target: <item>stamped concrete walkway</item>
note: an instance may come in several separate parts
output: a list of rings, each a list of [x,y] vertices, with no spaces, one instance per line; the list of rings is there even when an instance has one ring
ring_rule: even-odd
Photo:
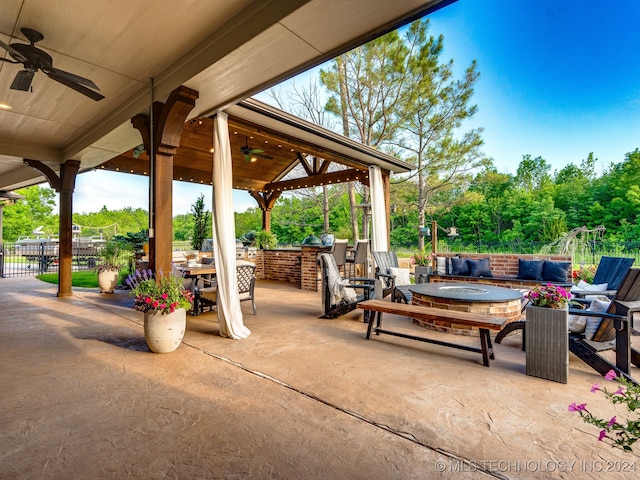
[[[512,479],[573,478],[588,479],[633,478],[640,469],[640,459],[597,442],[597,430],[566,409],[569,402],[586,402],[592,411],[608,418],[615,412],[603,395],[589,393],[592,383],[605,381],[573,356],[567,386],[526,376],[524,354],[519,347],[520,338],[513,337],[496,346],[496,359],[489,368],[483,367],[478,354],[387,336],[364,341],[365,326],[356,312],[334,320],[317,319],[321,309],[319,294],[302,292],[291,285],[274,282],[258,282],[256,317],[244,303],[245,322],[253,334],[241,342],[220,338],[215,313],[189,318],[185,340],[176,352],[163,355],[149,353],[143,337],[142,314],[131,310],[128,294],[101,295],[94,291],[76,289],[72,299],[55,298],[55,287],[30,279],[0,279],[0,386],[0,479],[353,479],[508,478]],[[421,332],[406,319],[389,317],[396,327]],[[477,339],[457,336],[456,341],[476,343]]]

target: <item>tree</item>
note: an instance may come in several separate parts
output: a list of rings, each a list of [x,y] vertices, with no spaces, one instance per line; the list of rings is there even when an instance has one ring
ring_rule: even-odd
[[[406,61],[409,48],[396,30],[334,59],[328,68],[320,71],[321,82],[328,90],[330,95],[326,105],[328,111],[335,114],[341,121],[343,135],[357,140],[366,145],[378,148],[394,138],[401,124],[402,102],[408,88],[407,81]],[[357,219],[355,185],[349,183],[350,214],[352,221],[353,239],[359,238]],[[363,192],[364,203],[368,202],[368,190]]]
[[[205,239],[209,237],[209,233],[212,229],[211,222],[211,213],[205,210],[204,199],[204,195],[200,195],[196,201],[191,207],[191,213],[193,216],[194,221],[193,232],[191,243],[192,248],[199,251]]]
[[[424,227],[426,209],[434,192],[469,180],[469,172],[476,167],[481,156],[479,149],[483,143],[481,136],[482,129],[473,129],[461,135],[459,130],[464,120],[471,118],[477,112],[477,106],[469,104],[479,75],[475,61],[468,67],[462,80],[454,80],[452,71],[454,60],[440,64],[439,59],[442,52],[444,37],[427,36],[429,24],[428,19],[412,22],[407,32],[407,43],[418,48],[409,55],[407,66],[411,87],[406,93],[402,126],[403,130],[397,145],[410,153],[409,161],[416,165],[418,197],[419,227]],[[424,248],[424,239],[420,235],[418,249]]]
[[[16,193],[24,196],[24,199],[20,200],[16,203],[7,205],[3,208],[3,236],[5,241],[14,241],[20,236],[29,236],[36,227],[43,226],[43,232],[50,235],[57,234],[58,229],[57,216],[52,215],[54,209],[56,193],[52,189],[38,186],[31,186],[16,191]]]

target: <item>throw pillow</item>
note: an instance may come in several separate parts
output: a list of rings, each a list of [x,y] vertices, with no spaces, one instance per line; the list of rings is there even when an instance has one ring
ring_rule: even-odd
[[[544,261],[543,268],[543,272],[542,279],[545,281],[560,283],[567,283],[567,274],[570,267],[570,262],[562,262]]]
[[[451,274],[454,275],[468,276],[470,273],[468,259],[464,258],[456,257],[451,257]]]
[[[411,283],[409,269],[404,268],[388,267],[388,273],[395,276],[395,286],[410,285]]]
[[[477,260],[469,259],[467,261],[468,267],[469,265],[470,276],[479,277],[494,277],[490,269],[490,260],[491,259],[487,258]]]
[[[519,266],[518,279],[542,281],[543,279],[543,271],[544,261],[540,260],[525,260],[519,259]]]
[[[436,260],[436,274],[443,275],[447,274],[448,272],[447,265],[448,267],[448,258],[446,257],[437,257]]]
[[[580,280],[577,285],[573,286],[571,290],[573,292],[605,292],[608,288],[608,283],[598,284],[590,284],[584,281],[585,280]]]
[[[597,316],[590,316],[586,318],[585,339],[591,340],[599,327],[603,317]],[[595,312],[606,312],[610,304],[610,300],[593,299],[588,310]]]
[[[582,333],[585,331],[586,323],[586,319],[587,317],[575,315],[568,315],[568,329],[570,333]]]

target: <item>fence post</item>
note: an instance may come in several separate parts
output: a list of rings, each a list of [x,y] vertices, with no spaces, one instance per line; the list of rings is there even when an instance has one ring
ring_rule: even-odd
[[[4,278],[5,277],[4,270],[4,243],[0,241],[0,278]]]

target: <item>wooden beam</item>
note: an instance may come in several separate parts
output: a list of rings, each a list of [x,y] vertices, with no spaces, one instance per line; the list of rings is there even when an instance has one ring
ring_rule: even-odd
[[[73,194],[75,187],[75,182],[80,165],[80,162],[75,160],[69,160],[61,165],[60,178],[59,213],[59,268],[58,297],[68,297],[72,295],[72,264],[73,236],[72,232]]]
[[[312,187],[316,186],[356,181],[363,183],[364,179],[368,184],[368,174],[359,170],[349,169],[328,173],[273,183],[265,184],[264,191],[286,191]]]

